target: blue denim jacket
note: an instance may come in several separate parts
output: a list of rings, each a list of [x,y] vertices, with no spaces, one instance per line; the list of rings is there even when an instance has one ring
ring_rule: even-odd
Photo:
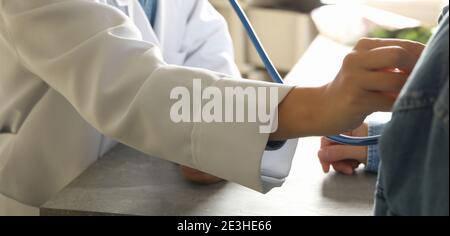
[[[379,146],[377,145],[373,145],[368,147],[368,151],[367,162],[365,169],[367,172],[378,173],[379,169],[380,159],[379,150]],[[369,126],[368,134],[369,136],[373,136],[380,135],[382,132],[385,125],[384,123],[371,122],[367,125]]]
[[[394,108],[393,117],[390,123],[386,124],[383,130],[383,134],[379,148],[373,147],[369,148],[369,152],[372,156],[369,161],[368,169],[376,170],[377,163],[376,158],[378,151],[381,157],[379,178],[377,186],[375,215],[449,215],[449,209],[449,73],[448,69],[449,61],[449,20],[447,8],[438,31],[430,42],[428,46]],[[371,126],[372,134],[380,132],[382,125]]]

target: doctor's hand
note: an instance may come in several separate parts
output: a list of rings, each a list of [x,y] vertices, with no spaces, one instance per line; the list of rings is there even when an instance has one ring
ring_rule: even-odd
[[[375,112],[384,111],[390,111],[396,99],[421,55],[425,46],[419,43],[402,40],[362,39],[344,60],[340,71],[334,81],[327,85],[319,88],[297,88],[292,91],[279,106],[279,123],[278,130],[270,136],[272,140],[276,140],[310,136],[328,136],[350,131],[361,125],[367,116]],[[317,69],[321,69],[319,64]]]
[[[364,121],[367,116],[375,112],[381,111],[386,112],[391,111],[393,105],[420,57],[425,45],[411,41],[399,40],[363,39],[356,46],[353,52],[346,57],[337,78],[325,88],[325,108],[324,113],[326,117],[331,117],[326,124],[330,125],[329,130],[334,131],[332,134],[355,129]]]
[[[179,166],[182,176],[187,180],[191,182],[204,185],[208,185],[218,183],[223,181],[224,180],[217,177],[211,175],[194,169],[184,166]]]
[[[321,148],[318,154],[319,159],[323,169],[324,173],[329,173],[331,165],[334,170],[340,173],[347,175],[353,175],[356,169],[362,164],[367,164],[368,151],[368,147],[359,147],[337,144],[331,141],[324,136],[321,141]],[[368,124],[364,124],[353,131],[345,134],[352,136],[359,137],[363,137],[368,135]]]

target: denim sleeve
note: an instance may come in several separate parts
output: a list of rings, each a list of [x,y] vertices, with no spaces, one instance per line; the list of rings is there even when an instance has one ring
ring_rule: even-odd
[[[379,166],[380,162],[379,147],[378,145],[373,145],[368,147],[368,152],[367,163],[365,169],[365,171],[374,173],[378,173]],[[377,123],[371,122],[373,123],[369,123],[369,130],[368,135],[371,136],[380,135],[385,125],[385,124],[381,123]]]

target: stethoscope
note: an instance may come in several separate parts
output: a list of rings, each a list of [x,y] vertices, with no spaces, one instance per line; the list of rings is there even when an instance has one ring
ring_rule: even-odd
[[[242,23],[250,39],[261,59],[264,64],[267,71],[270,76],[274,82],[282,84],[285,83],[269,57],[261,43],[256,33],[247,16],[237,0],[229,0],[229,1]],[[334,142],[341,144],[356,146],[366,146],[377,145],[381,136],[379,135],[375,136],[363,137],[352,137],[344,135],[328,136],[327,138]]]

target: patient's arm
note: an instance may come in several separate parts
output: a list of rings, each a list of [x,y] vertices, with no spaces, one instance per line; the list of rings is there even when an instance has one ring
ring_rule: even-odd
[[[318,154],[324,172],[328,173],[331,165],[338,172],[347,175],[352,175],[357,168],[363,163],[365,166],[365,171],[373,173],[378,173],[378,171],[380,160],[378,149],[378,145],[366,147],[357,147],[353,146],[336,144],[324,137],[321,142],[321,148]],[[353,136],[373,136],[381,134],[385,124],[381,123],[373,122],[368,124],[364,124],[353,131],[346,134]]]
[[[318,154],[319,159],[323,169],[324,173],[329,173],[331,165],[337,172],[347,175],[353,175],[355,170],[362,164],[367,164],[368,151],[368,147],[360,147],[337,144],[329,140],[324,136],[321,141],[321,148]],[[364,124],[353,131],[345,134],[352,136],[359,137],[368,136],[368,124]]]

